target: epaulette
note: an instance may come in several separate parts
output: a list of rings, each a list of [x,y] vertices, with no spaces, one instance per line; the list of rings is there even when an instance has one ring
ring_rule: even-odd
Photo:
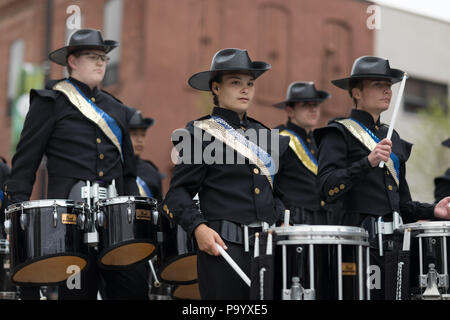
[[[118,102],[122,104],[123,104],[123,102],[108,92],[103,89],[99,90],[103,93],[104,93],[111,97]]]
[[[37,95],[43,98],[49,98],[55,101],[59,94],[60,93],[54,90],[44,89],[31,89],[30,92],[30,101]]]

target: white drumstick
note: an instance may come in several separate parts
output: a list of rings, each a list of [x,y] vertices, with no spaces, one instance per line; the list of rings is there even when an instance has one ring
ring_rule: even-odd
[[[250,288],[251,285],[251,282],[249,278],[248,277],[236,263],[220,245],[216,243],[217,249],[218,247],[219,252],[222,256],[236,272]]]
[[[284,227],[288,227],[289,226],[290,216],[290,210],[286,209],[285,211],[284,220]]]
[[[256,233],[255,234],[254,251],[254,256],[255,258],[259,256],[259,234],[258,232]]]
[[[268,230],[267,245],[266,251],[266,255],[272,255],[272,230]]]
[[[389,127],[388,133],[386,138],[390,140],[391,139],[399,109],[403,94],[407,77],[407,73],[405,71],[404,73],[399,91],[396,101],[395,106],[393,111],[393,115],[390,122]],[[384,160],[379,163],[379,168],[383,168],[385,163],[384,164]]]

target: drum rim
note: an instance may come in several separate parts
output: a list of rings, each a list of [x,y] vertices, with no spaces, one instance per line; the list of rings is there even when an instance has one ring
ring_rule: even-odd
[[[184,258],[192,256],[197,256],[197,252],[196,251],[193,251],[174,256],[169,259],[162,264],[161,265],[158,269],[157,274],[160,281],[167,284],[176,285],[187,285],[192,284],[198,282],[198,274],[196,279],[182,281],[176,280],[167,280],[163,278],[161,274],[169,265],[178,260],[182,258]]]
[[[157,251],[157,243],[156,241],[143,238],[137,238],[139,239],[134,239],[120,242],[110,246],[106,249],[103,244],[101,245],[103,248],[99,251],[97,259],[97,263],[99,267],[105,270],[122,270],[130,268],[152,258],[156,255]],[[133,244],[135,243],[146,243],[151,244],[155,246],[155,248],[151,254],[144,258],[138,261],[131,264],[121,266],[119,265],[106,265],[101,262],[102,258],[108,253],[113,250],[125,245]],[[99,244],[99,248],[100,250],[100,242]]]
[[[351,226],[327,225],[294,225],[296,226],[280,227],[276,227],[272,229],[277,235],[282,236],[287,236],[308,237],[308,239],[323,237],[327,237],[328,238],[332,236],[347,237],[359,237],[363,239],[368,239],[368,231],[363,228]]]
[[[130,195],[128,196],[121,196],[99,200],[97,203],[98,206],[103,206],[119,204],[125,204],[129,201],[132,203],[147,203],[151,205],[156,205],[157,203],[156,199],[152,198],[139,196]]]
[[[21,202],[9,205],[5,210],[5,213],[8,214],[18,211],[29,209],[42,208],[54,207],[56,203],[56,207],[73,207],[82,209],[83,208],[88,209],[86,203],[72,200],[68,199],[44,199],[40,200],[33,200]]]
[[[88,258],[88,254],[72,252],[63,252],[65,253],[60,253],[43,256],[31,258],[21,263],[16,266],[12,267],[12,263],[11,261],[10,275],[11,281],[13,285],[20,286],[36,286],[57,285],[65,283],[70,276],[70,274],[68,274],[67,280],[63,280],[59,282],[17,282],[13,280],[14,275],[24,267],[36,262],[50,258],[61,256],[75,256],[83,259],[86,261],[86,265],[79,271],[82,271],[91,266]]]
[[[399,230],[403,231],[407,229],[410,229],[414,231],[438,232],[450,232],[450,221],[425,221],[423,222],[417,222],[408,224],[404,224],[399,227]]]

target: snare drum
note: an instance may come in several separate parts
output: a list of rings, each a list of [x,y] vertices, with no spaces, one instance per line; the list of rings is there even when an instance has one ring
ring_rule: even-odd
[[[275,296],[285,300],[325,300],[370,299],[370,292],[367,286],[369,259],[369,247],[367,231],[361,228],[345,226],[317,225],[297,225],[299,226],[278,227],[273,229],[276,234],[276,269],[281,266],[281,286],[275,283]],[[291,284],[299,281],[300,287],[296,286],[296,290],[292,290]],[[281,297],[276,295],[281,291]]]
[[[157,210],[157,201],[151,198],[135,196],[121,196],[119,197],[111,198],[98,201],[96,205],[96,225],[99,235],[99,262],[100,266],[110,269],[120,269],[128,267],[149,259],[156,253],[157,227],[158,214]]]
[[[449,284],[448,265],[450,242],[449,243],[450,231],[450,221],[427,221],[401,225],[399,229],[404,232],[408,228],[411,232],[411,243],[410,247],[411,253],[411,264],[410,268],[411,282],[411,295],[413,299],[440,299],[447,300]]]
[[[5,239],[0,239],[0,300],[18,300],[18,294],[17,287],[12,284],[10,277],[10,261],[9,242]]]
[[[5,228],[10,237],[11,269],[12,281],[17,284],[54,284],[66,280],[72,273],[67,271],[69,267],[77,266],[81,271],[87,266],[87,246],[83,241],[84,228],[87,220],[88,208],[84,203],[80,203],[69,200],[51,199],[53,200],[43,200],[29,201],[10,205],[6,210]]]

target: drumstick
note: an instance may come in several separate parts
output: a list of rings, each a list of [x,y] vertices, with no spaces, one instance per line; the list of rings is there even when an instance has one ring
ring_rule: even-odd
[[[289,226],[290,216],[290,210],[286,209],[285,211],[284,220],[284,226],[287,227]]]
[[[266,251],[266,255],[272,255],[272,230],[268,230],[267,245]]]
[[[251,282],[249,278],[235,262],[226,252],[220,245],[216,243],[217,249],[218,247],[219,252],[222,256],[236,272],[249,287],[251,286]]]
[[[396,120],[398,113],[399,108],[405,86],[407,75],[406,71],[405,73],[404,71],[403,77],[398,95],[396,101],[393,113],[389,127],[388,133],[386,138],[390,140],[391,139]],[[383,168],[385,163],[384,164],[384,160],[379,163],[379,168]]]
[[[255,234],[254,252],[254,256],[255,258],[259,256],[259,234],[257,231]]]

